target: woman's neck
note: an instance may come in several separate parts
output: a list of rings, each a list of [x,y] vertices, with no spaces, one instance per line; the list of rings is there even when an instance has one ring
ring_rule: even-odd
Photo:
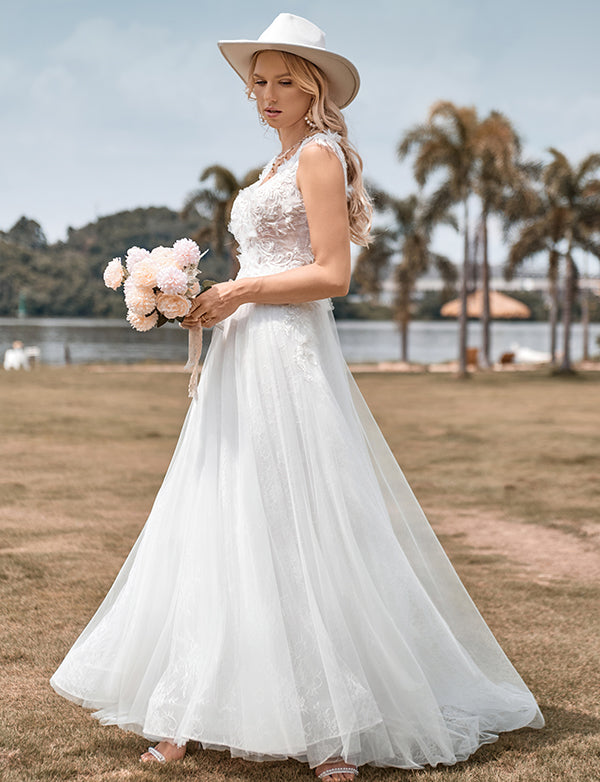
[[[314,132],[304,123],[301,125],[279,130],[279,138],[282,148],[282,153],[284,153],[301,142],[304,138]]]

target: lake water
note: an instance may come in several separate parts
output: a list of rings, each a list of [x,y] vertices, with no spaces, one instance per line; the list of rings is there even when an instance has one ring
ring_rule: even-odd
[[[0,357],[16,338],[28,345],[38,345],[44,363],[58,365],[65,363],[66,353],[72,363],[162,361],[184,362],[187,354],[187,332],[174,323],[145,333],[137,333],[124,321],[113,319],[24,319],[0,318]],[[400,339],[398,329],[392,321],[336,321],[344,358],[349,362],[397,361],[400,356]],[[409,358],[423,364],[457,359],[458,329],[456,321],[415,321],[410,325]],[[540,351],[549,351],[549,329],[547,323],[494,321],[491,328],[492,357],[495,361],[514,344]],[[581,324],[574,324],[572,334],[572,358],[578,361],[582,356]],[[479,347],[481,343],[479,322],[471,322],[469,326],[469,346]],[[600,322],[590,325],[590,351],[592,355],[600,353],[596,339],[600,334]],[[205,330],[204,353],[210,341],[210,332]],[[559,328],[559,351],[562,345]]]

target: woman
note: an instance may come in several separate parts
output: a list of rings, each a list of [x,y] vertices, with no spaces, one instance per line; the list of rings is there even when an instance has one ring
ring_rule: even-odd
[[[184,325],[223,326],[214,333],[200,381],[171,463],[148,520],[109,593],[50,681],[59,693],[95,711],[97,719],[159,741],[141,759],[164,761],[183,757],[187,740],[257,761],[291,758],[308,763],[325,782],[353,779],[360,764],[413,768],[461,761],[503,731],[544,725],[536,702],[481,618],[437,541],[342,358],[328,297],[346,294],[350,278],[350,240],[366,244],[371,210],[362,184],[360,159],[349,143],[341,109],[353,99],[359,87],[358,72],[348,60],[325,49],[323,33],[305,19],[282,13],[256,41],[220,41],[223,54],[247,83],[262,120],[278,131],[283,150],[266,166],[258,182],[239,193],[230,224],[240,247],[240,271],[235,280],[216,285],[199,297]]]

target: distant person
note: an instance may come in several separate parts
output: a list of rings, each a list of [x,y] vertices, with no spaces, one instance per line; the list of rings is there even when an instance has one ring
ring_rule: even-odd
[[[29,363],[23,343],[19,339],[12,342],[12,347],[6,350],[4,356],[4,370],[17,370],[21,369],[28,370],[30,369]]]
[[[141,756],[144,761],[174,761],[183,757],[189,740],[254,761],[293,759],[307,763],[324,782],[353,779],[361,764],[407,768],[457,763],[505,731],[545,724],[536,702],[477,611],[429,525],[343,359],[328,297],[346,294],[350,279],[350,241],[367,244],[372,211],[362,181],[360,158],[349,142],[341,109],[351,102],[360,86],[357,70],[348,60],[325,49],[323,32],[303,18],[281,13],[257,41],[220,41],[222,53],[246,83],[263,123],[276,130],[282,148],[265,167],[259,180],[239,193],[232,210],[231,227],[240,246],[238,276],[199,295],[185,325],[224,326],[214,331],[199,384],[170,466],[148,520],[106,598],[50,680],[57,692],[89,709],[104,725],[117,725],[159,743]]]

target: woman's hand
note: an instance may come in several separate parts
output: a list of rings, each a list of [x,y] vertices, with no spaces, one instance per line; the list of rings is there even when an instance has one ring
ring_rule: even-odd
[[[215,284],[197,296],[193,301],[191,310],[181,324],[185,328],[193,328],[200,325],[206,328],[210,328],[235,312],[241,302],[237,292],[238,287],[235,280]]]

